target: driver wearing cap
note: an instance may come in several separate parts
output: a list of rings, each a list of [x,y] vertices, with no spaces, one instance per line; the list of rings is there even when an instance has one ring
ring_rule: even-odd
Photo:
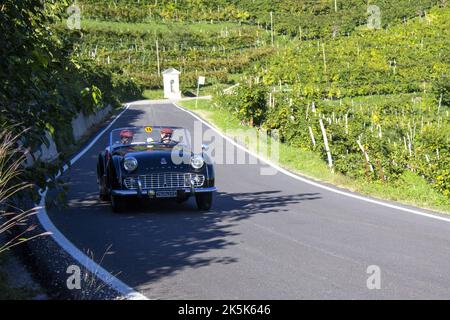
[[[172,142],[173,130],[174,129],[168,128],[163,128],[161,131],[161,143],[166,144],[170,144]]]
[[[120,136],[121,144],[125,145],[129,145],[132,143],[134,135],[134,133],[130,130],[125,129],[120,132]]]

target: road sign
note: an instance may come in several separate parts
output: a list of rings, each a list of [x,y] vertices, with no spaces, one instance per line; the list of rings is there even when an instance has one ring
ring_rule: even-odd
[[[200,76],[198,79],[198,84],[201,85],[205,85],[206,78],[204,76]]]

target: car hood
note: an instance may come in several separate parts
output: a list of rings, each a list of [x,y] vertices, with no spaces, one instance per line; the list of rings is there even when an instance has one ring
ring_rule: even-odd
[[[139,168],[144,169],[150,170],[153,168],[158,168],[165,167],[169,168],[182,167],[185,165],[190,165],[190,159],[192,155],[192,151],[182,150],[183,149],[177,150],[170,149],[164,150],[159,149],[155,150],[153,149],[149,149],[144,151],[136,151],[138,152],[132,150],[121,154],[122,157],[134,157],[138,162]]]

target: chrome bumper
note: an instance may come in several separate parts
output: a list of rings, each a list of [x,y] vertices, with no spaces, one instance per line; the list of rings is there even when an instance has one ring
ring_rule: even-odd
[[[141,190],[143,191],[135,190],[112,190],[110,195],[117,196],[147,196],[149,190]],[[207,188],[194,188],[194,193],[208,193],[217,191],[217,187],[211,187]],[[180,191],[180,190],[186,194],[191,194],[192,192],[191,188],[181,188],[183,189],[172,190],[175,191]],[[157,190],[160,191],[168,191],[166,190]]]

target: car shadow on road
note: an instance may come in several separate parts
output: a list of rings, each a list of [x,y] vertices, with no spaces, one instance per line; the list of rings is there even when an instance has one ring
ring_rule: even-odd
[[[133,287],[148,284],[181,271],[187,268],[198,268],[216,264],[229,264],[239,262],[236,257],[223,250],[238,244],[236,237],[240,234],[236,227],[244,220],[256,215],[267,214],[281,214],[288,211],[289,205],[297,205],[303,202],[322,199],[319,193],[293,194],[286,194],[276,190],[239,193],[217,193],[213,210],[209,212],[198,212],[194,199],[182,204],[169,201],[150,202],[146,201],[132,201],[127,211],[119,214],[111,212],[108,203],[96,201],[96,193],[72,207],[83,227],[84,238],[89,240],[86,245],[95,244],[95,249],[88,247],[100,256],[103,248],[111,246],[112,255],[108,256],[104,261],[105,266],[114,273],[119,273],[125,282]],[[89,222],[95,216],[95,223]]]

